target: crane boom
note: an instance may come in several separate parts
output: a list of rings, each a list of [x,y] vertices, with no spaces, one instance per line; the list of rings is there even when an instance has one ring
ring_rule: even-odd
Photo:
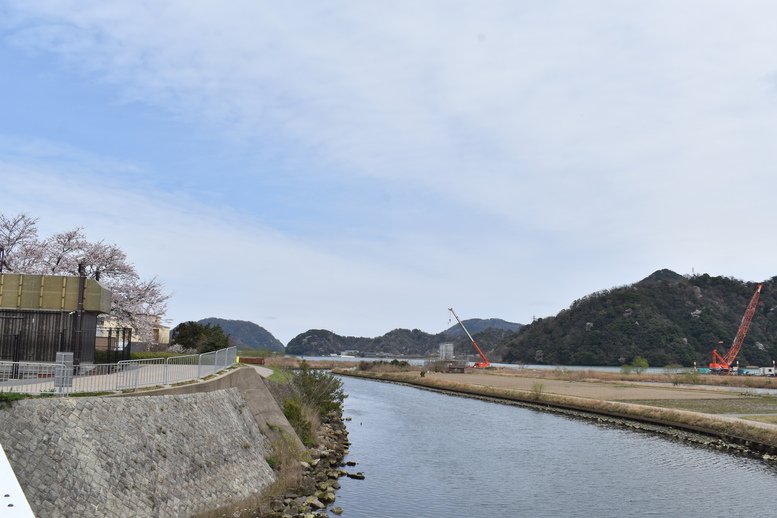
[[[741,348],[745,337],[748,331],[757,306],[760,292],[763,284],[757,286],[756,291],[747,307],[731,347],[725,356],[721,357],[717,350],[712,351],[713,360],[710,364],[710,369],[722,372],[729,372],[733,363]]]
[[[449,310],[454,316],[468,337],[482,359],[482,362],[478,362],[474,364],[474,367],[482,368],[486,368],[490,366],[490,363],[480,348],[452,308],[449,308]]]

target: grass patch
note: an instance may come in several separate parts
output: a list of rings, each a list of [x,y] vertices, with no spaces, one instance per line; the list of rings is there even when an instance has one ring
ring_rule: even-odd
[[[279,368],[292,371],[300,368],[301,364],[304,362],[312,369],[328,370],[341,369],[348,369],[357,365],[356,361],[319,360],[309,361],[302,359],[287,357],[274,357],[272,358],[265,358],[265,367],[272,368]]]
[[[162,385],[156,385],[154,386],[140,387],[136,389],[125,389],[120,392],[125,394],[129,393],[132,393],[146,391],[154,390],[158,389],[162,389],[165,387]]]
[[[172,387],[182,386],[186,385],[195,384],[199,382],[199,380],[194,379],[196,380],[191,380],[179,382],[171,384]]]
[[[771,424],[777,424],[777,415],[773,415],[769,416],[765,415],[761,415],[759,416],[751,416],[741,417],[744,419],[754,421]]]
[[[705,375],[691,369],[687,369],[680,373],[656,372],[644,372],[640,374],[610,371],[584,370],[571,370],[563,368],[550,369],[499,369],[488,372],[491,374],[505,376],[517,376],[520,372],[520,377],[530,378],[612,383],[623,382],[682,384],[747,388],[777,388],[777,378],[749,376],[719,375]]]
[[[10,408],[13,401],[25,399],[29,397],[29,395],[25,393],[7,392],[0,392],[0,409],[5,408]]]
[[[273,427],[270,431],[270,447],[264,459],[275,473],[276,481],[267,488],[262,491],[261,500],[266,503],[281,495],[298,490],[302,484],[303,472],[300,461],[310,461],[311,459],[307,451],[300,449],[297,444],[286,432],[279,428]]]
[[[91,397],[98,396],[111,395],[115,393],[112,391],[99,391],[97,392],[84,392],[74,393],[70,394],[70,397]]]
[[[292,374],[288,370],[276,367],[269,367],[274,373],[267,378],[272,381],[280,384],[284,384],[289,383],[292,379]]]
[[[715,414],[720,415],[727,414],[731,415],[752,414],[767,414],[772,413],[777,414],[777,400],[773,398],[756,398],[741,398],[669,400],[630,400],[629,403],[651,406],[677,409],[708,414]]]

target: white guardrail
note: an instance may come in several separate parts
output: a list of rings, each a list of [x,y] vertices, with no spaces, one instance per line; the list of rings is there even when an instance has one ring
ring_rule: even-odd
[[[236,364],[236,347],[203,354],[144,360],[130,360],[112,364],[85,364],[73,367],[71,357],[64,356],[59,363],[0,362],[0,392],[14,392],[32,394],[46,394],[67,395],[81,393],[127,391],[149,386],[166,385],[177,382],[200,379]]]

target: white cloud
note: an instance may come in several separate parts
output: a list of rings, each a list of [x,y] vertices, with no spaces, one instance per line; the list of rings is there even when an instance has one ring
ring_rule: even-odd
[[[4,40],[19,49],[58,56],[64,69],[112,91],[123,102],[148,108],[223,141],[224,151],[248,155],[244,171],[222,171],[214,159],[214,184],[188,188],[186,171],[133,153],[123,157],[97,148],[60,153],[6,146],[4,175],[14,178],[18,207],[38,207],[42,224],[56,199],[57,215],[51,220],[108,232],[138,260],[175,285],[176,297],[200,303],[205,316],[273,316],[285,339],[314,326],[349,334],[379,334],[393,327],[443,328],[424,315],[460,300],[475,301],[462,315],[522,320],[555,312],[592,290],[633,282],[663,267],[761,280],[772,276],[770,225],[758,196],[775,188],[775,69],[773,53],[777,39],[768,15],[777,9],[767,2],[711,6],[708,2],[480,2],[331,3],[316,7],[301,3],[213,2],[7,2]],[[110,211],[56,197],[86,177]],[[261,188],[258,199],[285,206],[286,222],[275,209],[230,205],[230,199]],[[226,282],[199,283],[200,275],[215,258]],[[156,175],[179,180],[180,187],[160,192]],[[46,186],[36,199],[30,195],[32,177]],[[758,246],[759,253],[744,254],[742,242]],[[224,284],[245,286],[237,294]]]

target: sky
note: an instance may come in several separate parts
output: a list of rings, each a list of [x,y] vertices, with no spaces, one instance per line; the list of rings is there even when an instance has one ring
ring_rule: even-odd
[[[777,275],[774,214],[768,201],[777,190],[777,4],[770,2],[555,0],[300,2],[177,0],[0,0],[0,214],[36,216],[41,237],[82,226],[89,241],[105,240],[122,248],[143,278],[158,277],[169,294],[168,325],[210,317],[247,320],[264,327],[285,344],[308,329],[327,329],[341,335],[376,337],[399,327],[438,333],[451,325],[450,307],[462,318],[498,318],[522,324],[557,313],[589,293],[637,282],[659,269],[761,281]]]

